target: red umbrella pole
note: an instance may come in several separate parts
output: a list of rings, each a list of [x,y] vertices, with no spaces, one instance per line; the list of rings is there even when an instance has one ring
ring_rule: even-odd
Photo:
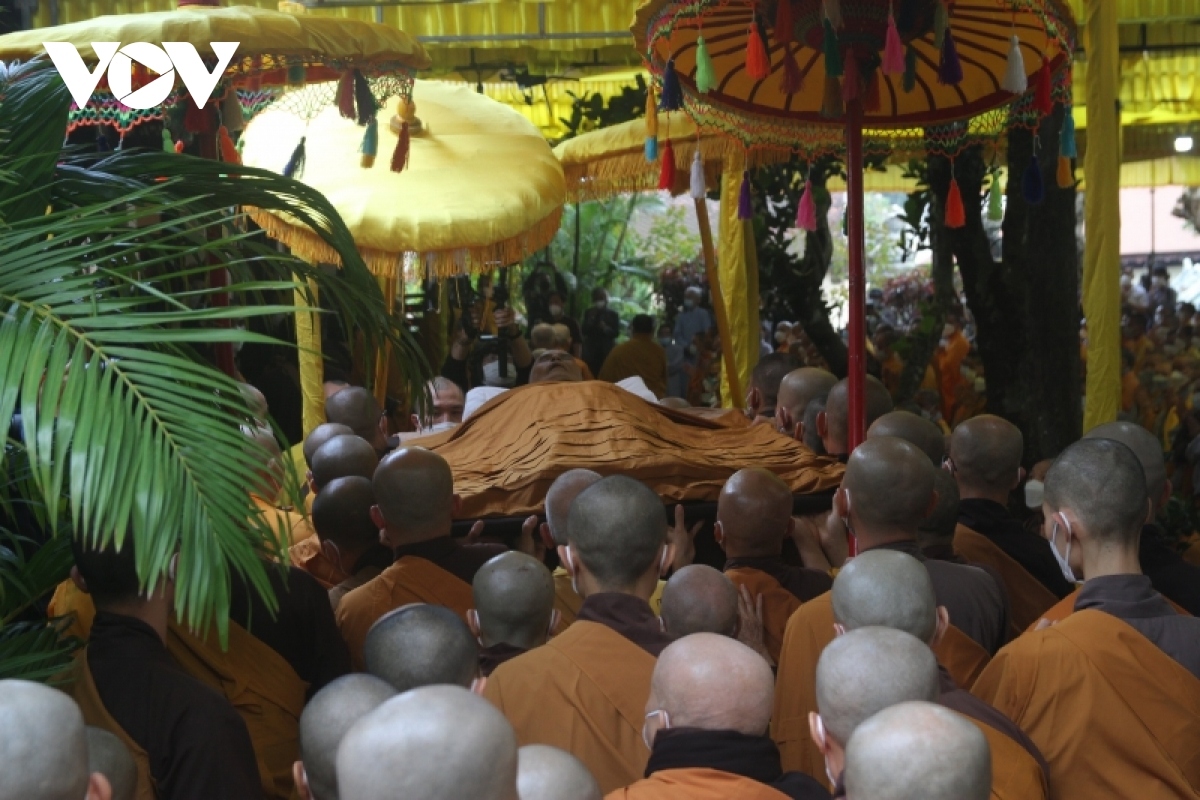
[[[863,153],[862,147],[863,113],[861,101],[855,98],[848,103],[846,133],[847,213],[849,293],[849,327],[848,360],[849,400],[847,434],[848,452],[852,452],[865,438],[865,295]],[[856,539],[851,535],[849,543],[849,555],[857,554]]]

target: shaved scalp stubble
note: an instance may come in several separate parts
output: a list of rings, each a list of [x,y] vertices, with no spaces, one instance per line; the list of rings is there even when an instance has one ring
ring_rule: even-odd
[[[746,646],[729,637],[706,633],[697,633],[678,640],[663,650],[653,672],[649,705],[667,711],[673,728],[732,731],[751,736],[761,736],[766,732],[771,712],[774,692],[774,675],[766,660]]]
[[[379,540],[378,527],[371,518],[371,508],[375,503],[375,496],[371,479],[358,476],[352,476],[332,480],[314,497],[312,509],[312,522],[321,540],[331,540],[340,547],[359,549],[377,544]]]
[[[763,468],[747,468],[734,473],[724,485],[718,499],[717,520],[721,525],[726,551],[738,556],[776,556],[780,554],[783,541],[787,535],[793,508],[793,496],[790,488],[779,476]]]
[[[328,422],[346,425],[358,436],[371,442],[376,436],[380,417],[382,412],[373,394],[363,387],[348,387],[329,397],[324,404]]]
[[[584,469],[571,469],[558,476],[548,489],[545,501],[545,512],[548,526],[552,537],[558,546],[566,545],[570,508],[576,497],[583,491],[602,479],[598,473]]]
[[[828,393],[825,409],[828,438],[845,445],[847,441],[849,402],[849,379],[841,379]],[[871,375],[867,375],[864,387],[865,411],[865,423],[868,427],[885,414],[892,411],[894,406],[892,398],[883,383]]]
[[[334,479],[352,476],[358,476],[371,479],[379,463],[378,456],[370,443],[355,434],[332,437],[315,452],[310,467],[314,484],[320,489]]]
[[[963,486],[995,491],[1007,491],[1016,483],[1024,451],[1023,436],[1019,428],[1003,418],[993,415],[981,415],[964,421],[957,426],[951,436],[950,453],[958,479]]]
[[[925,517],[934,491],[934,468],[925,454],[909,442],[892,437],[878,437],[864,441],[848,459],[842,486],[850,495],[851,513],[868,526],[915,529]]]
[[[381,460],[372,478],[378,507],[388,525],[420,535],[428,533],[448,533],[448,526],[452,520],[453,492],[453,477],[449,464],[438,453],[419,447],[409,447],[395,450]]]
[[[941,430],[935,423],[909,411],[897,410],[885,414],[872,423],[867,432],[867,438],[889,436],[902,439],[915,445],[927,455],[934,466],[940,466],[945,455],[945,438]]]
[[[597,482],[579,494],[570,508],[568,536],[569,544],[601,586],[610,590],[624,590],[634,586],[655,562],[666,539],[666,519],[663,505],[655,493],[639,481],[623,476],[611,476]]]
[[[66,694],[44,685],[22,680],[0,680],[0,747],[0,764],[4,765],[0,788],[0,800],[80,800],[88,790],[89,779],[87,741],[82,714],[73,700]]]
[[[1145,473],[1137,456],[1129,447],[1113,439],[1097,438],[1077,441],[1062,452],[1046,474],[1044,504],[1054,511],[1069,509],[1080,519],[1088,533],[1098,541],[1125,544],[1136,543],[1149,512]]]
[[[581,761],[566,751],[547,745],[528,745],[520,748],[518,755],[518,767],[517,786],[520,800],[602,800],[602,794],[596,780]]]
[[[762,393],[764,407],[775,408],[782,382],[786,375],[802,366],[802,362],[795,356],[789,353],[781,353],[777,352],[762,357],[755,366],[751,374],[751,387],[756,388]]]
[[[473,597],[484,647],[506,642],[513,646],[529,649],[545,642],[554,606],[555,593],[553,578],[549,570],[540,561],[520,552],[511,551],[493,557],[478,570],[472,582]]]
[[[110,785],[113,800],[135,800],[138,780],[137,766],[133,756],[128,747],[115,735],[97,727],[87,726],[86,730],[89,773],[100,773],[106,777]]]
[[[732,637],[736,635],[738,627],[738,591],[730,579],[721,572],[707,565],[695,564],[680,568],[666,583],[661,598],[661,616],[666,632],[675,639],[697,633],[709,633]]]
[[[400,693],[422,686],[446,684],[469,688],[478,674],[478,643],[465,623],[452,611],[442,606],[427,604],[415,604],[397,609],[381,617],[369,630],[364,647],[364,661],[367,672],[388,682]]]
[[[800,421],[812,400],[825,398],[838,380],[832,373],[822,369],[811,367],[803,367],[790,371],[780,383],[777,399],[777,407],[786,408],[794,421]]]
[[[833,582],[831,599],[835,620],[848,631],[866,627],[883,627],[906,632],[922,642],[929,643],[935,633],[937,622],[936,600],[928,570],[914,557],[897,551],[873,550],[848,560]]]
[[[311,471],[314,455],[319,448],[334,437],[346,435],[355,435],[353,429],[346,425],[335,423],[323,423],[315,428],[303,441],[302,449],[305,461]]]
[[[1160,442],[1154,434],[1137,424],[1119,421],[1097,426],[1084,435],[1085,440],[1098,438],[1117,441],[1131,449],[1141,464],[1145,475],[1147,492],[1156,507],[1160,504],[1164,495],[1168,480],[1163,452]]]
[[[336,772],[336,759],[338,746],[348,731],[360,720],[396,694],[396,690],[385,681],[369,674],[357,673],[343,676],[328,684],[315,694],[305,707],[299,721],[299,757],[303,764],[311,794],[315,800],[339,800]]]

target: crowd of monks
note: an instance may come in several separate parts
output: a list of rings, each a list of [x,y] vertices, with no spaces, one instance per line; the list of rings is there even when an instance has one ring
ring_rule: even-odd
[[[306,510],[276,506],[282,454],[265,429],[243,426],[263,457],[253,505],[287,533],[289,562],[269,571],[278,607],[273,610],[239,575],[231,575],[228,642],[190,632],[173,614],[175,566],[152,587],[140,586],[132,536],[100,549],[75,540],[72,578],[58,587],[48,612],[87,642],[69,672],[50,685],[0,680],[0,800],[452,800],[799,800],[1071,800],[1200,798],[1200,568],[1168,548],[1153,520],[1172,490],[1156,438],[1131,423],[1100,426],[1059,454],[1042,479],[1041,525],[1032,529],[1009,513],[1009,500],[1026,485],[1021,431],[997,416],[974,416],[946,436],[932,421],[892,408],[887,390],[872,378],[867,387],[868,438],[851,453],[847,445],[848,385],[821,369],[780,370],[769,360],[752,376],[750,417],[721,435],[798,440],[817,474],[838,476],[831,490],[752,462],[727,464],[709,520],[690,505],[667,503],[654,470],[557,468],[545,487],[532,478],[513,490],[519,530],[503,542],[482,521],[455,537],[464,516],[463,478],[451,461],[465,438],[502,448],[485,410],[462,427],[463,393],[450,381],[435,382],[421,428],[441,432],[417,439],[389,437],[374,399],[364,388],[335,386],[325,405],[329,422],[312,431],[297,453],[307,484]],[[617,440],[653,426],[688,426],[689,409],[663,410],[634,397],[641,416],[603,434]],[[512,393],[527,414],[570,384],[551,379]],[[703,526],[723,557],[700,564],[696,536]],[[710,414],[694,413],[705,432],[720,426]]]

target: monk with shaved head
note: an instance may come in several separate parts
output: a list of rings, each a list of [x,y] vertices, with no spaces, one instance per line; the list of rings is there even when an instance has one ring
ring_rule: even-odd
[[[1152,517],[1143,528],[1139,543],[1139,562],[1143,573],[1149,578],[1154,589],[1194,616],[1200,616],[1200,566],[1186,562],[1164,531],[1154,520],[1171,496],[1172,484],[1167,476],[1162,447],[1156,436],[1138,424],[1124,422],[1113,422],[1093,428],[1084,437],[1108,439],[1122,443],[1131,449],[1141,463],[1145,474],[1147,493],[1153,506]]]
[[[773,675],[767,663],[756,653],[731,638],[709,633],[697,633],[680,639],[663,651],[655,668],[646,707],[643,734],[652,750],[644,778],[607,795],[610,800],[671,800],[688,797],[768,798],[828,798],[828,794],[808,776],[782,771],[777,750],[766,734],[773,690]]]
[[[548,569],[539,561],[527,555],[514,551],[495,556],[479,569],[472,584],[474,607],[468,613],[468,624],[482,646],[479,653],[480,671],[486,678],[502,663],[545,643],[558,622],[558,614],[554,607],[554,582]]]
[[[606,792],[635,781],[643,772],[648,754],[640,734],[640,722],[656,657],[670,641],[647,602],[659,579],[671,563],[674,547],[668,543],[666,516],[660,498],[646,486],[628,477],[614,476],[600,480],[581,492],[570,506],[566,544],[558,548],[559,557],[584,601],[575,624],[545,644],[498,666],[488,681],[484,694],[498,706],[513,724],[522,745],[547,744],[567,749],[583,761]]]
[[[448,684],[471,688],[478,677],[478,645],[467,626],[455,613],[444,607],[426,604],[413,604],[388,613],[374,624],[367,636],[364,657],[367,672],[388,682],[399,693],[422,686]]]
[[[528,745],[519,749],[518,756],[518,793],[520,800],[602,800],[602,795],[598,785],[582,762],[564,750],[544,745]]]
[[[357,435],[344,435],[331,438],[316,451],[313,457],[311,468],[311,479],[314,492],[319,493],[324,486],[334,479],[355,476],[372,479],[379,460],[370,444]]]
[[[602,476],[593,471],[584,469],[570,469],[558,476],[548,489],[544,504],[546,521],[540,525],[541,538],[546,547],[551,550],[567,544],[567,530],[570,507],[576,497],[584,490],[600,480]],[[555,607],[559,612],[562,626],[570,625],[575,619],[583,600],[573,588],[571,577],[564,567],[558,566],[553,573],[555,588]]]
[[[844,456],[848,453],[849,379],[842,379],[830,390],[826,400],[825,410],[817,416],[817,429],[822,441],[825,452],[834,456]],[[893,401],[887,389],[877,378],[867,375],[864,387],[865,422],[868,427],[885,414],[893,410]]]
[[[1073,591],[1073,584],[1058,566],[1045,539],[1027,530],[1008,510],[1008,496],[1022,481],[1023,436],[1015,425],[997,416],[983,415],[962,422],[952,433],[948,465],[959,486],[959,525],[955,537],[955,550],[968,561],[993,567],[1003,580],[1012,603],[1013,625],[1019,631],[1033,624],[1050,606]]]
[[[452,523],[461,506],[461,499],[455,494],[450,466],[440,455],[420,447],[407,447],[389,453],[378,465],[372,481],[376,502],[370,513],[380,531],[381,541],[392,550],[396,561],[379,575],[344,596],[337,610],[337,622],[357,668],[363,668],[363,646],[370,627],[387,612],[411,603],[428,603],[447,606],[464,620],[473,603],[470,583],[482,563],[507,549],[500,545],[463,545],[451,538]],[[336,397],[353,390],[343,390]]]
[[[996,579],[978,567],[926,559],[917,544],[918,527],[936,505],[934,486],[936,470],[927,455],[906,440],[881,436],[868,439],[850,456],[843,481],[834,499],[834,510],[857,540],[860,555],[876,549],[906,553],[921,562],[932,582],[937,603],[948,610],[950,625],[937,647],[937,657],[960,685],[969,685],[1005,639],[1008,624],[1006,599]],[[779,684],[771,730],[783,753],[784,765],[821,777],[819,757],[802,729],[808,714],[816,708],[813,690],[817,656],[833,638],[834,617],[830,592],[802,605],[791,617],[786,628],[779,664]]]
[[[310,471],[316,451],[327,442],[337,436],[350,435],[356,435],[349,426],[337,423],[323,423],[315,428],[305,439],[303,443],[303,453],[305,461]]]
[[[426,800],[517,800],[517,742],[511,727],[490,704],[466,690],[455,686],[425,686],[391,698],[354,725],[342,740],[337,753],[337,778],[340,800],[393,800],[397,798],[420,798]]]
[[[88,739],[80,710],[68,695],[43,685],[21,680],[0,680],[0,763],[5,764],[0,782],[0,800],[111,800],[111,783],[103,773],[89,768]]]
[[[665,631],[673,638],[677,639],[695,633],[704,632],[733,637],[737,635],[739,625],[738,610],[738,591],[731,581],[719,571],[706,565],[692,564],[678,571],[668,580],[664,591],[661,616]]]
[[[725,484],[719,497],[714,536],[726,555],[724,570],[736,586],[746,588],[754,598],[762,597],[764,642],[773,660],[778,660],[787,621],[799,605],[829,590],[832,581],[825,572],[786,564],[782,557],[783,542],[792,534],[795,524],[792,517],[793,497],[788,485],[775,474],[761,468],[748,468],[736,472]]]
[[[776,419],[778,397],[783,380],[788,374],[802,367],[802,361],[794,355],[786,352],[778,352],[761,357],[752,371],[746,398],[746,410],[751,419],[772,422]]]
[[[789,372],[782,380],[778,389],[776,419],[782,432],[801,440],[803,436],[803,431],[798,431],[797,426],[804,421],[805,412],[812,401],[818,399],[824,399],[838,382],[836,376],[825,370],[812,367],[802,367]]]
[[[357,722],[396,694],[396,690],[384,680],[365,674],[350,674],[332,682],[315,695],[306,706],[300,720],[300,745],[299,758],[293,767],[296,786],[302,800],[339,800],[336,766],[337,749],[342,739]]]
[[[313,505],[312,520],[317,532],[316,543],[319,549],[317,554],[305,554],[309,549],[305,541],[293,547],[291,553],[293,564],[308,571],[328,589],[331,606],[335,611],[345,595],[377,576],[393,562],[391,551],[380,543],[378,529],[371,515],[375,497],[371,480],[358,476],[333,479],[325,486]]]
[[[867,432],[867,438],[882,436],[890,436],[908,441],[916,446],[929,457],[934,466],[940,467],[945,455],[945,438],[941,430],[936,424],[916,414],[901,409],[884,414],[872,423]]]
[[[935,648],[945,636],[949,623],[945,608],[936,606],[932,582],[920,562],[906,554],[887,551],[872,551],[849,561],[835,580],[832,595],[835,623],[845,632],[873,626],[902,631]],[[939,691],[937,702],[972,719],[988,740],[992,756],[995,798],[1027,798],[1034,800],[1047,797],[1048,766],[1037,747],[1009,718],[958,686],[945,668],[938,665]]]
[[[388,451],[388,436],[386,419],[373,394],[363,387],[350,387],[341,390],[326,399],[325,406],[327,422],[345,425],[351,429],[353,433],[367,441],[380,457]]]
[[[131,750],[116,735],[97,727],[87,726],[86,730],[89,773],[104,775],[110,786],[112,800],[136,800],[138,787],[138,768]]]
[[[908,702],[890,707],[860,725],[849,742],[846,753],[846,800],[987,800],[992,782],[987,739],[965,719],[942,707],[925,702]]]
[[[284,484],[284,468],[278,443],[270,429],[252,426],[242,426],[241,431],[245,440],[244,448],[256,462],[256,473],[249,486],[249,493],[257,523],[268,525],[285,549],[312,536],[314,531],[308,520],[288,506],[278,505],[277,500],[281,494],[281,488]]]
[[[1085,580],[1074,600],[1074,612],[1057,623],[1024,634],[1000,651],[972,688],[972,692],[1012,718],[1036,743],[1050,765],[1050,795],[1060,800],[1102,797],[1190,797],[1200,788],[1200,760],[1196,760],[1196,735],[1180,733],[1200,731],[1200,620],[1178,613],[1139,570],[1138,539],[1152,507],[1141,462],[1128,446],[1106,438],[1088,438],[1071,445],[1057,458],[1046,475],[1043,508],[1048,537],[1060,560]]]

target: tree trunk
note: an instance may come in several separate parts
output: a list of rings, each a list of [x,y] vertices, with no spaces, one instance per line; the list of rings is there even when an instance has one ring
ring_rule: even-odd
[[[833,240],[828,218],[832,198],[826,188],[827,171],[814,168],[811,175],[817,214],[817,231],[806,232],[805,252],[799,268],[801,290],[795,300],[800,322],[806,333],[829,366],[831,372],[840,377],[845,377],[848,367],[848,354],[846,345],[832,325],[822,289],[833,255]]]
[[[934,298],[922,306],[921,318],[916,330],[910,336],[910,347],[895,401],[898,406],[910,402],[919,389],[938,345],[947,315],[953,308],[955,299],[954,276],[954,256],[944,223],[944,200],[931,190],[929,210],[929,235],[932,258],[931,276],[934,287]]]

